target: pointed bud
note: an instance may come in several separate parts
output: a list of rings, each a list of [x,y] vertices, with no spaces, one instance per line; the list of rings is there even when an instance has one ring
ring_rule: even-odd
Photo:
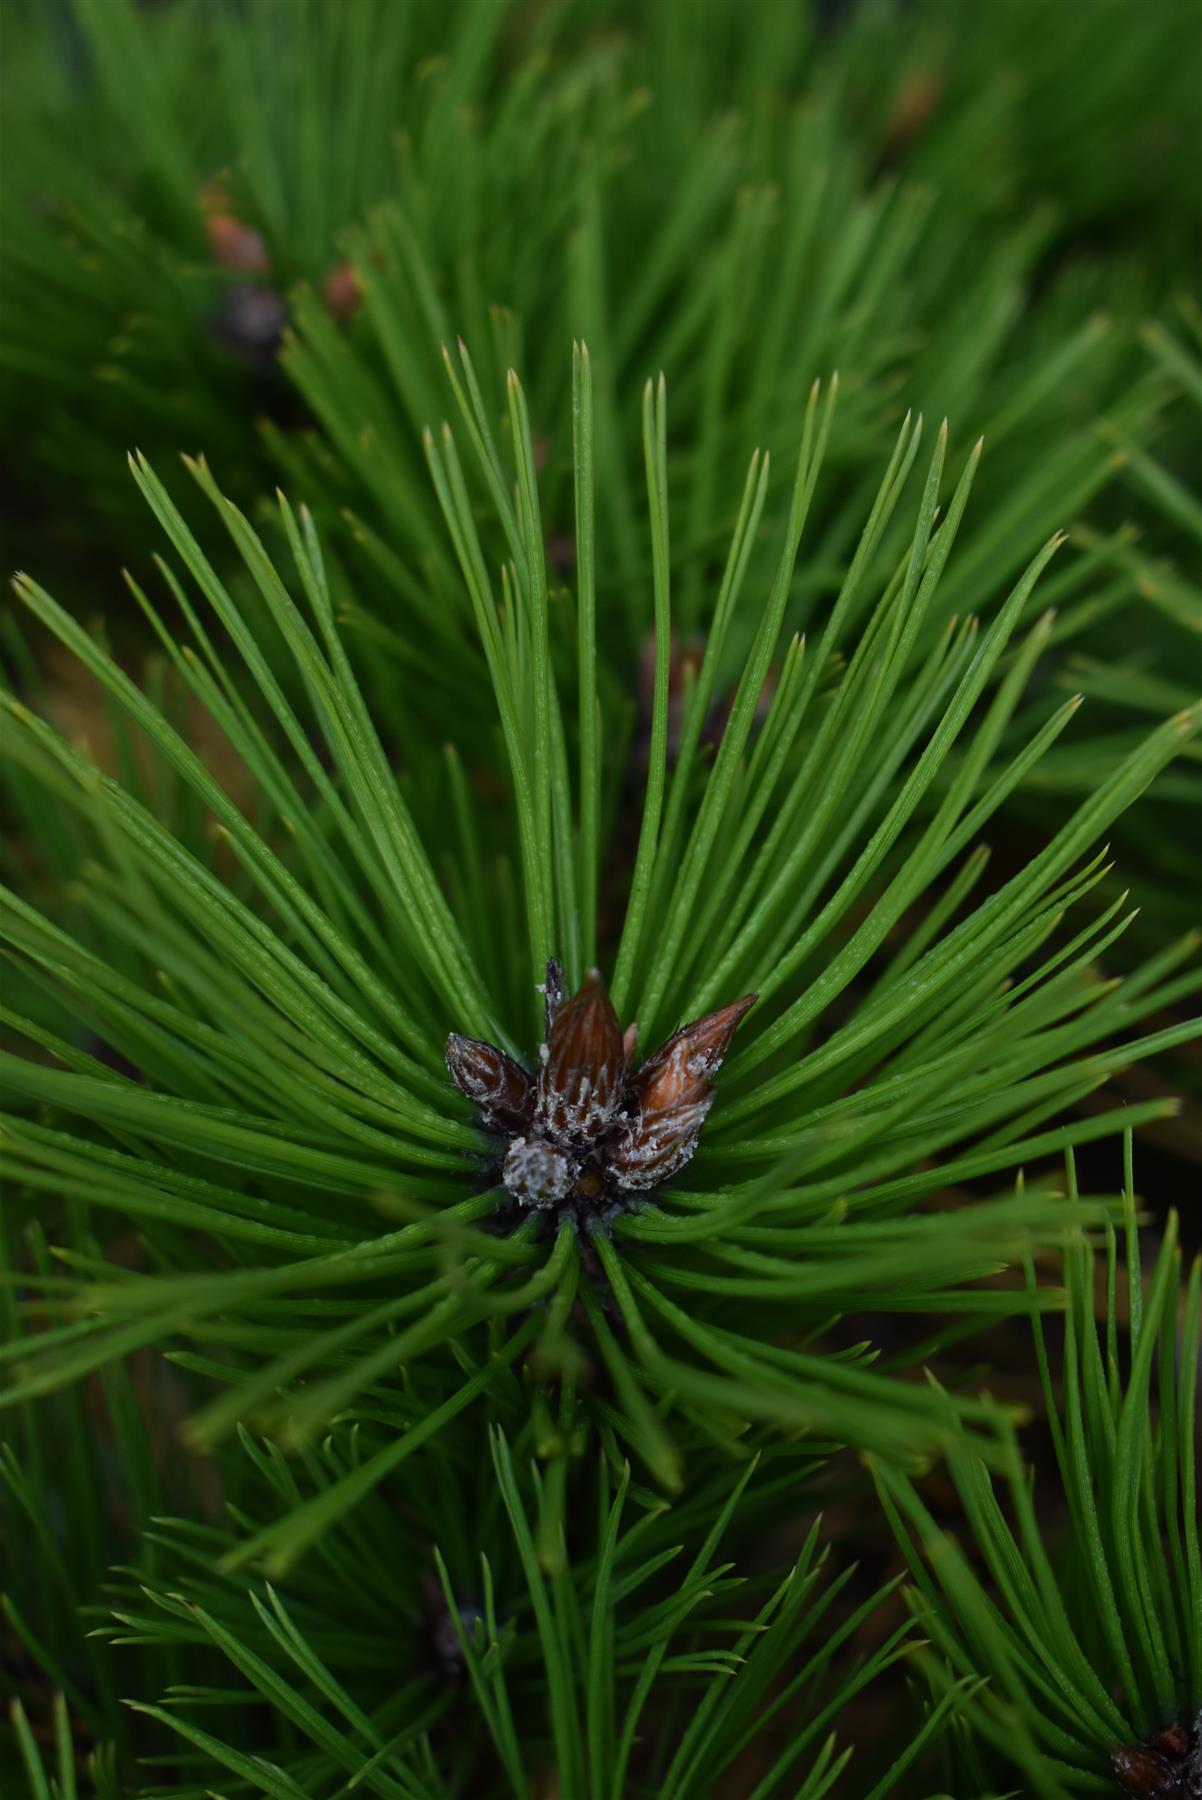
[[[490,1044],[453,1033],[448,1038],[445,1051],[447,1067],[456,1086],[479,1110],[486,1126],[502,1131],[521,1131],[530,1123],[535,1095],[533,1082],[524,1069],[507,1055]]]
[[[1151,1741],[1151,1748],[1170,1757],[1185,1758],[1190,1748],[1189,1736],[1184,1725],[1178,1721],[1173,1721],[1156,1734]]]
[[[346,321],[357,311],[362,298],[357,274],[352,264],[344,260],[336,265],[327,272],[322,285],[323,298],[327,309],[333,318],[340,323]]]
[[[714,1100],[711,1089],[703,1097],[674,1108],[643,1116],[632,1123],[628,1123],[605,1152],[605,1166],[610,1177],[621,1189],[648,1190],[662,1185],[682,1170],[695,1152],[705,1121]]]
[[[562,1003],[550,1028],[539,1077],[536,1117],[539,1128],[554,1141],[566,1145],[587,1145],[611,1122],[620,1102],[625,1071],[622,1035],[614,1009],[597,970],[590,971],[579,991]]]
[[[1122,1746],[1112,1751],[1111,1762],[1123,1792],[1135,1800],[1183,1800],[1186,1792],[1182,1779],[1182,1764],[1173,1765],[1164,1755],[1141,1746]]]
[[[262,236],[255,229],[244,224],[230,213],[213,212],[206,217],[205,226],[210,251],[215,261],[229,269],[260,273],[266,273],[270,266],[270,257]]]
[[[513,1139],[506,1154],[502,1177],[507,1190],[522,1204],[538,1208],[552,1206],[567,1198],[574,1183],[575,1165],[561,1152],[540,1138],[523,1136]]]
[[[758,997],[753,994],[712,1012],[680,1029],[637,1072],[632,1085],[645,1116],[701,1100],[727,1055],[735,1029]]]
[[[547,963],[545,980],[541,988],[545,998],[545,1037],[549,1039],[552,1027],[566,997],[566,992],[562,967],[556,959],[550,958]]]

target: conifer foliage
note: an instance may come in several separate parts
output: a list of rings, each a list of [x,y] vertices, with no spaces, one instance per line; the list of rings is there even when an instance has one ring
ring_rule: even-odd
[[[1174,292],[1192,201],[1176,162],[1190,111],[1175,24],[1089,0],[1101,61],[1090,86],[1075,18],[1049,23],[1037,58],[1028,6],[990,1],[969,33],[957,7],[616,7],[78,0],[17,12],[3,365],[23,497],[12,611],[4,616],[0,1332],[0,1522],[6,1541],[0,1668],[11,1691],[3,1786],[38,1800],[150,1796],[790,1800],[1202,1794],[1202,1593],[1196,1475],[1200,1287],[1187,1192],[1197,993],[1199,517],[1187,474],[1202,393],[1196,307]],[[1148,167],[1109,142],[1119,116]]]

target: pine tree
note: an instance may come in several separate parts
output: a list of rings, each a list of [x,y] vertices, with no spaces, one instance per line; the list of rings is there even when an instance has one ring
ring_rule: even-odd
[[[1202,1783],[1202,1602],[1195,1467],[1200,1291],[1188,1217],[1138,1200],[1141,1163],[1191,1139],[1172,1088],[1195,1088],[1199,551],[1189,471],[1202,393],[1198,310],[1174,292],[1198,195],[1183,173],[1194,108],[1182,25],[1097,0],[1050,22],[1032,5],[815,8],[410,5],[72,3],[15,15],[4,360],[12,459],[40,510],[18,524],[14,612],[3,621],[6,789],[0,1509],[8,1545],[0,1661],[13,1690],[6,1781],[29,1795],[514,1796],[1193,1795]]]

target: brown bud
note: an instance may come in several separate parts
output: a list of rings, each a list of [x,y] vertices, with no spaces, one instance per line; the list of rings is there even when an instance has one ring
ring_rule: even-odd
[[[711,1089],[700,1098],[653,1114],[647,1114],[626,1125],[606,1151],[606,1168],[619,1188],[648,1191],[667,1182],[685,1166],[695,1152],[703,1126],[714,1100]]]
[[[735,1029],[758,997],[753,994],[712,1012],[680,1029],[638,1071],[632,1083],[644,1116],[701,1100],[728,1052]]]
[[[504,1131],[521,1131],[529,1124],[534,1104],[534,1084],[524,1069],[512,1059],[490,1044],[452,1032],[447,1040],[445,1055],[448,1069],[455,1084],[479,1110],[486,1125]]]
[[[322,293],[327,310],[335,320],[341,323],[350,318],[358,308],[361,298],[359,283],[354,267],[348,262],[344,261],[337,264],[327,272],[323,282]]]
[[[622,1034],[613,1008],[598,971],[590,971],[579,991],[561,1004],[550,1028],[539,1075],[536,1119],[541,1130],[558,1144],[586,1145],[610,1124],[620,1102],[625,1071]]]
[[[551,1206],[567,1198],[572,1189],[576,1167],[563,1153],[540,1138],[522,1136],[514,1139],[508,1148],[503,1168],[503,1181],[509,1192],[523,1204],[535,1207]]]
[[[1190,1747],[1189,1736],[1184,1725],[1178,1721],[1173,1721],[1154,1736],[1151,1741],[1151,1748],[1168,1756],[1180,1759],[1185,1757]]]
[[[1111,1753],[1112,1766],[1124,1793],[1136,1800],[1181,1800],[1185,1793],[1182,1778],[1182,1765],[1172,1763],[1165,1755],[1142,1746],[1120,1746]]]
[[[270,259],[266,244],[258,231],[246,225],[230,213],[215,212],[206,215],[205,228],[210,250],[214,260],[226,268],[256,273],[264,273],[269,269]]]

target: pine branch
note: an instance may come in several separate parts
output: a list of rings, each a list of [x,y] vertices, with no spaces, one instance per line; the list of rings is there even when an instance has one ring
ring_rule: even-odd
[[[921,1211],[949,1177],[1001,1172],[1111,1130],[1112,1114],[1064,1121],[1063,1111],[1120,1065],[1190,1037],[1192,1025],[1130,1037],[1139,1019],[1197,984],[1173,950],[1124,987],[1098,982],[1091,965],[1122,922],[1113,907],[1062,946],[1050,934],[1106,871],[1091,846],[1198,728],[1188,713],[1156,730],[1027,864],[909,959],[895,955],[898,925],[966,851],[1017,775],[993,759],[1047,631],[1039,625],[990,701],[988,687],[1055,544],[1044,547],[981,637],[964,627],[925,651],[923,625],[944,575],[975,467],[974,453],[936,529],[946,433],[938,437],[906,558],[878,591],[870,570],[917,438],[905,429],[821,643],[778,689],[758,744],[752,708],[778,640],[809,496],[818,478],[830,403],[804,445],[774,590],[711,769],[673,771],[683,793],[669,834],[663,699],[618,971],[649,1049],[667,1026],[737,992],[758,993],[697,1157],[681,1182],[604,1212],[523,1216],[439,1067],[448,1027],[521,1052],[544,950],[569,942],[581,913],[571,746],[548,722],[566,716],[530,490],[507,526],[521,550],[496,596],[449,432],[431,462],[490,668],[508,755],[527,933],[501,944],[484,894],[457,911],[431,860],[438,827],[404,796],[340,639],[315,527],[280,501],[293,587],[201,463],[189,466],[230,535],[293,666],[275,674],[243,609],[145,463],[134,472],[181,560],[258,687],[217,688],[223,656],[204,635],[175,665],[239,751],[260,824],[229,796],[168,717],[36,583],[21,578],[21,598],[86,666],[221,830],[232,862],[218,858],[201,814],[183,835],[16,703],[9,702],[18,767],[77,811],[100,867],[79,892],[98,951],[11,898],[5,928],[21,963],[137,1071],[132,1077],[74,1051],[63,1034],[27,1027],[46,1060],[8,1059],[8,1089],[50,1110],[46,1124],[16,1117],[7,1129],[9,1168],[31,1193],[52,1192],[141,1221],[150,1263],[139,1275],[78,1264],[75,1286],[45,1291],[57,1327],[17,1369],[10,1400],[31,1400],[141,1344],[180,1343],[222,1369],[227,1388],[193,1427],[204,1444],[250,1416],[303,1444],[422,1357],[445,1371],[451,1349],[486,1327],[505,1367],[525,1347],[545,1301],[560,1324],[537,1335],[548,1371],[559,1365],[574,1295],[620,1400],[615,1426],[669,1487],[679,1481],[679,1457],[657,1408],[683,1407],[848,1441],[905,1460],[999,1425],[997,1406],[880,1376],[866,1364],[779,1343],[849,1305],[959,1312],[1046,1303],[973,1284],[1065,1231],[1066,1219],[1042,1191],[953,1214]],[[663,389],[648,411],[648,507],[666,545]],[[206,1266],[181,1267],[172,1243],[181,1228],[201,1230]],[[396,1454],[387,1447],[342,1489],[349,1506]],[[670,571],[660,566],[660,674],[669,654]],[[336,1329],[314,1332],[304,1320],[315,1301],[349,1310]],[[473,1401],[475,1380],[442,1389],[452,1412]],[[601,713],[602,788],[617,791]],[[490,448],[480,416],[474,442],[487,470]],[[739,820],[754,834],[725,860]],[[520,978],[495,986],[497,957]]]
[[[1039,1526],[1033,1482],[1017,1470],[1003,1490],[973,1455],[954,1451],[948,1465],[964,1508],[965,1532],[980,1561],[972,1562],[937,1525],[910,1481],[875,1463],[879,1491],[918,1585],[913,1601],[932,1635],[931,1678],[941,1687],[971,1674],[990,1678],[966,1708],[994,1758],[1048,1797],[1097,1792],[1122,1775],[1121,1757],[1153,1743],[1166,1725],[1179,1720],[1188,1744],[1202,1695],[1202,1583],[1196,1486],[1197,1353],[1202,1312],[1202,1269],[1183,1272],[1175,1215],[1170,1215],[1153,1269],[1142,1275],[1128,1134],[1128,1186],[1124,1198],[1125,1294],[1115,1227],[1106,1227],[1103,1261],[1083,1234],[1063,1252],[1068,1303],[1062,1365],[1057,1371],[1036,1319],[1036,1346],[1062,1499],[1054,1537]],[[1104,1284],[1106,1312],[1095,1322],[1095,1295]]]

